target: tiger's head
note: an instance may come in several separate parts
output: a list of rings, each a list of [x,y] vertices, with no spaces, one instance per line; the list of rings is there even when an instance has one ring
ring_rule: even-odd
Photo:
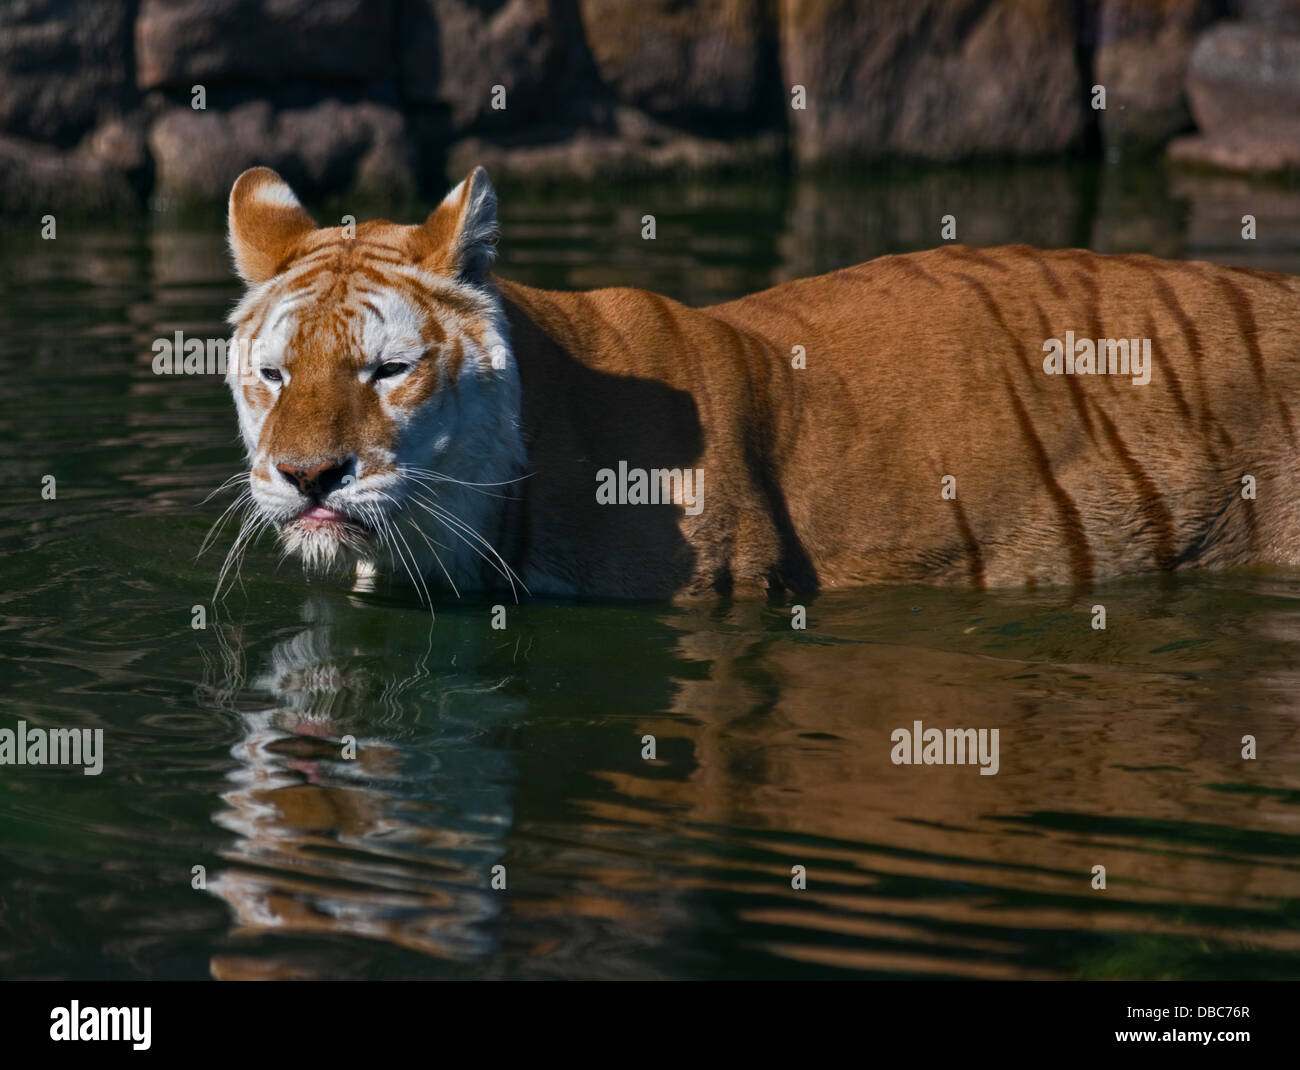
[[[450,192],[423,224],[407,226],[379,220],[336,227],[317,227],[289,186],[273,171],[260,167],[243,172],[230,191],[229,246],[247,291],[229,319],[233,328],[227,372],[249,461],[247,493],[254,527],[272,527],[309,569],[357,565],[358,571],[403,570],[419,585],[428,577],[471,585],[479,571],[501,486],[518,478],[526,464],[519,423],[520,388],[501,300],[489,274],[497,226],[495,193],[484,169],[478,168]]]

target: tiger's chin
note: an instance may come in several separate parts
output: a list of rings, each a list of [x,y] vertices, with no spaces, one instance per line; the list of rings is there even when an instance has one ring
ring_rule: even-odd
[[[377,550],[373,531],[361,521],[334,510],[318,506],[308,509],[281,525],[279,531],[285,554],[299,557],[307,571],[329,574],[352,572],[359,563],[371,560]]]

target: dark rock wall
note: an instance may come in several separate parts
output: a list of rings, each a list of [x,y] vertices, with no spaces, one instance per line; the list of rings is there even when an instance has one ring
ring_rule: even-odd
[[[0,7],[0,195],[8,207],[35,200],[52,187],[104,204],[163,197],[222,197],[238,170],[258,162],[277,167],[309,194],[351,190],[406,192],[433,189],[475,161],[504,171],[594,177],[667,169],[736,168],[786,161],[798,167],[846,165],[889,156],[948,161],[985,156],[1169,152],[1173,159],[1239,170],[1275,170],[1300,164],[1300,0],[697,0],[75,0],[9,0]],[[1091,106],[1094,85],[1106,88],[1106,109]]]

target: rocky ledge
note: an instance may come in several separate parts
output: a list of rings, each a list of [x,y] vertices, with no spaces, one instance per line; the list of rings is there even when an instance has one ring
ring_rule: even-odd
[[[265,0],[11,0],[0,11],[0,196],[11,209],[58,192],[94,204],[223,196],[238,171],[254,162],[273,165],[310,194],[363,190],[388,194],[433,189],[478,161],[504,173],[614,177],[650,171],[743,168],[779,162],[806,168],[890,157],[943,161],[989,156],[1164,152],[1176,161],[1248,172],[1300,168],[1300,0],[698,0]]]

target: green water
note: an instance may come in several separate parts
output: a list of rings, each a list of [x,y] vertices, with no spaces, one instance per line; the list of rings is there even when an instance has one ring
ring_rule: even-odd
[[[235,297],[217,207],[106,221],[56,206],[58,238],[42,242],[37,221],[7,217],[0,238],[0,447],[6,492],[0,510],[0,724],[103,729],[104,772],[94,777],[63,767],[0,766],[0,976],[32,978],[432,977],[549,978],[707,977],[1300,978],[1300,574],[1256,573],[1131,580],[1085,595],[874,589],[809,599],[807,630],[791,630],[789,605],[728,601],[685,607],[541,601],[510,608],[506,631],[492,631],[488,604],[445,600],[433,618],[401,590],[358,598],[282,564],[269,542],[252,550],[226,603],[209,605],[225,544],[195,561],[202,538],[229,499],[203,499],[241,464],[232,407],[218,379],[152,375],[151,342],[176,330],[214,336]],[[937,242],[939,216],[956,214],[959,239],[976,246],[1014,241],[1198,257],[1300,272],[1300,193],[1212,178],[1171,178],[1148,166],[1103,173],[1043,166],[1004,172],[907,172],[795,184],[775,178],[585,190],[501,189],[504,275],[550,286],[642,285],[700,304],[794,277]],[[1000,771],[892,765],[890,733],[913,724],[999,729]],[[1258,216],[1259,239],[1240,241],[1240,217]],[[640,239],[643,214],[656,215],[657,240]],[[1090,627],[1095,602],[1107,605],[1108,629]],[[213,612],[206,630],[191,627],[195,604]],[[359,740],[357,760],[340,759],[340,739]],[[1256,760],[1240,757],[1246,734],[1258,739]]]

